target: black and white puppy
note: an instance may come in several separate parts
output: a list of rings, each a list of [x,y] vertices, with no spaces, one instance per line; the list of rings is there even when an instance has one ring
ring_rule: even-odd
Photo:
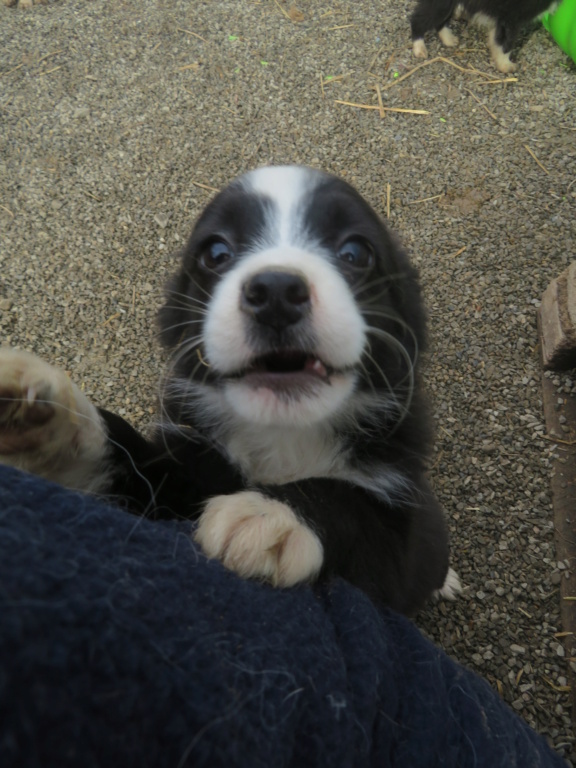
[[[162,391],[162,414],[153,439],[145,439],[119,417],[94,407],[64,373],[27,353],[0,349],[0,459],[73,487],[118,498],[131,510],[152,517],[187,517],[199,520],[194,535],[206,554],[242,575],[288,586],[335,574],[344,577],[379,601],[412,616],[434,591],[453,598],[459,588],[458,576],[449,568],[446,523],[425,476],[430,437],[429,420],[419,385],[418,358],[425,341],[425,319],[416,272],[374,211],[350,185],[328,174],[302,167],[272,167],[247,173],[217,195],[202,213],[183,252],[180,270],[169,285],[160,316],[161,338],[172,356]]]
[[[418,0],[416,8],[411,17],[411,25],[414,56],[426,58],[428,53],[423,39],[426,32],[436,30],[444,46],[452,47],[458,45],[458,40],[447,25],[452,17],[468,16],[473,22],[486,27],[488,31],[488,44],[495,66],[502,72],[507,73],[515,71],[517,67],[510,59],[510,53],[522,27],[528,23],[556,7],[558,3],[551,0]]]

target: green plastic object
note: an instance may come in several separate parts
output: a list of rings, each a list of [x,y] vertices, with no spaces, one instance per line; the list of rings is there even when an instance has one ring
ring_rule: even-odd
[[[543,24],[564,52],[568,54],[576,64],[576,0],[564,0],[553,14],[546,14],[542,19]]]

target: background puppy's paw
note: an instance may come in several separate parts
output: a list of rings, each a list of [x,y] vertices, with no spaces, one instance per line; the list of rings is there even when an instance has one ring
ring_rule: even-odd
[[[460,579],[457,573],[451,568],[449,568],[442,587],[434,593],[435,597],[453,601],[462,593],[462,587]]]
[[[319,539],[311,529],[301,522],[290,508],[281,502],[268,498],[257,492],[246,491],[230,495],[213,497],[208,503],[200,519],[195,538],[209,558],[217,558],[228,568],[246,578],[259,578],[270,582],[276,586],[286,587],[310,580],[317,576],[323,563],[323,550]]]
[[[0,348],[0,462],[11,465],[62,483],[68,487],[97,491],[97,479],[101,479],[100,465],[107,449],[107,438],[98,411],[69,379],[65,372],[50,365],[32,354],[8,348]]]
[[[458,38],[454,34],[447,26],[440,29],[438,34],[441,41],[444,46],[449,47],[456,47],[458,44]]]
[[[418,58],[426,59],[428,56],[428,51],[423,39],[417,39],[413,41],[413,55]]]

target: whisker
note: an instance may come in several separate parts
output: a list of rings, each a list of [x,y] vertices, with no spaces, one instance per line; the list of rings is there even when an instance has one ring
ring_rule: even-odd
[[[370,360],[384,381],[392,399],[398,410],[404,419],[406,414],[407,408],[399,399],[396,391],[382,369],[370,353],[365,352],[366,355]]]
[[[365,313],[387,319],[399,325],[402,329],[408,333],[414,345],[414,357],[411,361],[412,365],[416,365],[419,355],[419,345],[417,336],[410,325],[399,316],[376,310],[372,310]],[[405,347],[401,343],[401,342],[386,331],[377,328],[373,326],[367,326],[367,332],[377,335],[382,335],[384,339],[394,338],[394,345],[400,345],[406,351]]]
[[[405,280],[408,274],[401,272],[380,276],[369,282],[364,282],[360,281],[352,286],[352,289],[356,297],[362,292],[364,292],[377,285],[389,285],[393,283]]]
[[[193,276],[188,270],[184,270],[184,273],[188,278],[192,284],[208,297],[208,299],[212,299],[210,293],[204,288],[200,284]]]
[[[188,297],[182,298],[176,295],[171,295],[169,299],[170,303],[163,304],[163,308],[168,309],[172,309],[178,311],[185,311],[198,314],[206,315],[208,312],[209,305],[203,302],[192,300]]]
[[[393,432],[399,427],[409,413],[410,406],[412,402],[415,390],[415,360],[413,360],[403,344],[393,335],[381,329],[372,327],[368,327],[366,331],[384,340],[391,348],[396,350],[404,360],[407,368],[406,376],[393,388],[388,378],[371,353],[367,351],[364,353],[370,360],[384,381],[390,393],[395,400],[400,411],[400,420],[395,425]],[[403,398],[403,402],[399,401],[397,396],[399,387],[406,381],[408,381],[405,398]],[[415,356],[417,352],[415,349]]]
[[[160,335],[167,332],[174,330],[181,327],[188,327],[192,325],[198,324],[202,324],[205,322],[202,320],[188,320],[173,324],[169,326],[164,327],[157,331],[156,335]]]

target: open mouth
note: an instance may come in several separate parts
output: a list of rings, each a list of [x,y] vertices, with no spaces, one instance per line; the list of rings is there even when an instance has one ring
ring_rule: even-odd
[[[330,375],[334,372],[314,355],[300,351],[284,350],[269,353],[256,358],[241,376],[244,381],[256,387],[265,387],[273,389],[299,389],[321,384],[330,384]]]

